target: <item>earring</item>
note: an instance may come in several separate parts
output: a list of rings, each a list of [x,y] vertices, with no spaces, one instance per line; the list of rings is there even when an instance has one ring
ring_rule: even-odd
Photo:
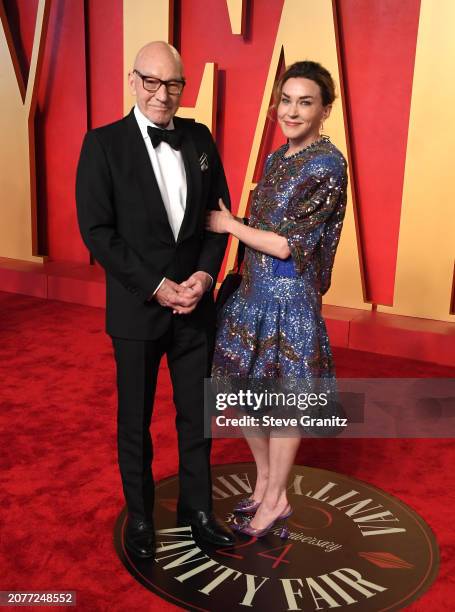
[[[321,122],[320,126],[319,133],[320,138],[328,138],[328,135],[324,134],[324,122]]]

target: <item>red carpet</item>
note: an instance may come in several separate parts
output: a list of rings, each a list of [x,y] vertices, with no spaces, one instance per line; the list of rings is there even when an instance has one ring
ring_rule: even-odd
[[[76,590],[79,610],[140,611],[177,609],[139,585],[126,571],[115,554],[112,541],[113,525],[123,504],[116,462],[114,368],[110,340],[103,334],[104,312],[98,309],[4,293],[0,293],[1,391],[1,555],[1,590]],[[312,440],[303,441],[296,462],[341,472],[369,482],[400,498],[418,512],[435,531],[441,550],[440,574],[434,586],[408,610],[430,612],[451,610],[455,579],[453,513],[455,502],[455,448],[452,440]],[[335,350],[338,376],[347,377],[455,377],[455,369],[412,361],[345,350]],[[169,398],[167,371],[163,366],[154,418],[153,434],[158,448],[154,465],[156,480],[177,472],[174,409]],[[218,463],[251,460],[246,444],[238,440],[215,440],[211,461]]]

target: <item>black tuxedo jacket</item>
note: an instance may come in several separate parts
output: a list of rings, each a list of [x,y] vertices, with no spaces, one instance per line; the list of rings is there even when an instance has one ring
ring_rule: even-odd
[[[145,143],[132,110],[129,115],[117,122],[88,132],[84,140],[77,170],[76,189],[77,210],[81,233],[86,246],[106,271],[106,329],[109,334],[117,337],[142,340],[157,338],[164,333],[173,316],[171,310],[149,299],[164,276],[179,284],[197,270],[206,271],[216,280],[227,243],[227,235],[211,233],[204,229],[207,210],[218,209],[218,198],[222,197],[226,205],[230,205],[229,194],[223,169],[215,144],[207,127],[192,120],[174,118],[175,128],[183,131],[182,150],[187,182],[187,199],[184,217],[177,241],[173,235]],[[213,293],[206,293],[192,314],[184,316],[190,325],[207,326],[214,322]]]

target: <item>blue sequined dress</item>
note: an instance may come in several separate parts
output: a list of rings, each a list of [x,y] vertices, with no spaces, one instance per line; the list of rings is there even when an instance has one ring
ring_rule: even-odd
[[[275,232],[287,238],[291,254],[287,260],[281,260],[250,248],[246,249],[242,283],[237,291],[229,298],[220,314],[212,373],[212,377],[226,380],[232,377],[251,378],[283,378],[312,380],[316,378],[334,378],[333,361],[324,321],[321,315],[321,297],[329,288],[333,263],[345,213],[347,179],[346,162],[342,154],[327,138],[323,137],[297,154],[285,157],[289,145],[284,145],[267,158],[264,174],[254,192],[249,223],[251,227]]]

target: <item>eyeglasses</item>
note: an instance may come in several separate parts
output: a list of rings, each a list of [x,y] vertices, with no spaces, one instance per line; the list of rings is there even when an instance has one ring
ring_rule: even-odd
[[[165,81],[153,76],[149,76],[141,74],[138,70],[134,69],[133,72],[142,79],[143,86],[145,90],[151,93],[156,93],[163,84],[166,88],[168,94],[173,95],[180,95],[182,92],[186,82],[183,78],[179,80],[169,80]]]

